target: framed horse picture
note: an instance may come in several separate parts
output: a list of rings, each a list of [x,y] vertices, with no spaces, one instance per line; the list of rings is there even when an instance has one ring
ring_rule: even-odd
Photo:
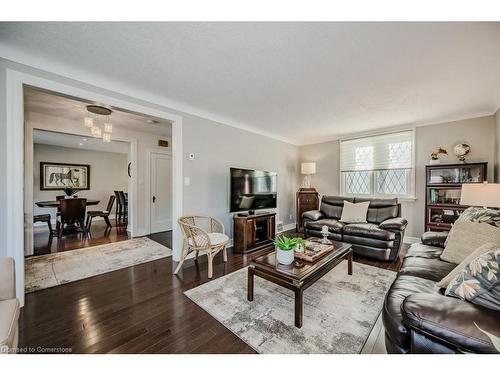
[[[82,164],[72,164],[48,162],[40,162],[40,190],[61,190],[68,187],[80,190],[90,190],[90,165]]]

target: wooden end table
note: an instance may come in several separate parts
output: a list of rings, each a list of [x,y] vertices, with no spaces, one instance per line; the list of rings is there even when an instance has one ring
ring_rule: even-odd
[[[309,262],[302,260],[298,260],[303,266],[298,266],[294,263],[288,266],[280,264],[276,261],[276,253],[274,252],[257,258],[251,261],[248,270],[248,284],[247,295],[248,301],[253,301],[254,293],[254,275],[293,291],[295,295],[295,326],[301,329],[303,322],[303,292],[345,259],[348,259],[348,274],[352,276],[352,265],[353,257],[352,248],[350,244],[339,242],[333,242],[335,250],[321,258],[313,262]]]

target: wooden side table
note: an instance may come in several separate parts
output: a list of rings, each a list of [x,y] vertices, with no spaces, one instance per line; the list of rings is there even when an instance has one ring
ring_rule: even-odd
[[[296,195],[296,231],[298,232],[302,227],[302,214],[307,211],[313,210],[317,210],[319,207],[319,195],[315,188],[300,188]]]

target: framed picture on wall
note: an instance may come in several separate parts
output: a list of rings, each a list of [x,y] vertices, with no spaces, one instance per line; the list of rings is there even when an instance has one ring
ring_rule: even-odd
[[[90,165],[82,164],[72,164],[48,162],[40,162],[40,190],[61,190],[67,187],[71,187],[80,190],[90,190]]]

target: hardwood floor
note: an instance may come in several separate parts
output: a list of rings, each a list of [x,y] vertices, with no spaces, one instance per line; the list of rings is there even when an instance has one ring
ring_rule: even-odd
[[[185,296],[183,292],[208,281],[206,257],[200,257],[198,261],[187,260],[179,275],[172,275],[176,263],[169,257],[67,284],[27,294],[20,321],[20,347],[70,348],[73,353],[254,353],[253,349]],[[223,262],[221,253],[214,260],[214,279],[244,267],[253,258],[273,250],[265,249],[249,255],[233,254],[230,248],[227,264]],[[358,259],[354,260],[388,269],[396,269],[400,265]],[[168,247],[171,241],[167,233],[150,236]]]
[[[126,240],[130,238],[126,229],[128,224],[122,222],[117,225],[116,220],[111,220],[113,226],[107,229],[105,222],[96,220],[92,223],[91,236],[84,236],[81,232],[65,234],[60,240],[56,235],[50,236],[47,226],[36,226],[34,229],[34,256],[71,250],[93,246]]]

